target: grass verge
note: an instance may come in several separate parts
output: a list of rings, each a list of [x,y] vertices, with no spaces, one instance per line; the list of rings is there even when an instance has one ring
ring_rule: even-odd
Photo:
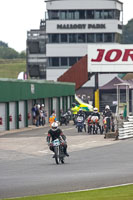
[[[10,198],[10,199],[11,200],[133,200],[133,184],[129,185],[116,187],[114,187],[103,189],[99,189],[86,191],[78,192],[63,193],[59,194],[53,194],[37,196],[24,197],[18,198]],[[4,199],[5,200],[9,200],[9,199]]]
[[[0,59],[0,78],[13,78],[17,79],[19,73],[23,71],[26,71],[26,63],[25,59],[10,59],[6,60],[8,59],[4,60]]]

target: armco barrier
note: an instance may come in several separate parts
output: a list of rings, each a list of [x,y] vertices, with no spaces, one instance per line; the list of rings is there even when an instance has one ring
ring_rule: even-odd
[[[133,116],[129,116],[127,121],[123,122],[122,127],[118,129],[119,133],[118,139],[125,139],[133,137]]]

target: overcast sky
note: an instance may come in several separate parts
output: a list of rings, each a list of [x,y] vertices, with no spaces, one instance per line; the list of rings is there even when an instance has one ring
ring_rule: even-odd
[[[9,47],[13,48],[18,51],[20,52],[26,48],[26,45],[27,31],[31,29],[39,29],[40,19],[44,19],[45,12],[46,10],[46,6],[44,0],[0,0],[0,40],[4,42],[8,43]],[[133,19],[133,0],[122,0],[120,1],[124,3],[124,24],[126,24],[132,17]]]

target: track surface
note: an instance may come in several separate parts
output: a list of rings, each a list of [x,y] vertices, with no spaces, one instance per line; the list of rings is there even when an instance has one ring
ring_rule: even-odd
[[[70,125],[68,127],[62,126],[65,134],[67,135],[69,148],[70,157],[65,159],[65,164],[61,165],[56,165],[51,153],[48,149],[46,142],[46,136],[48,128],[40,129],[36,129],[29,131],[19,132],[7,134],[0,137],[0,198],[18,197],[22,196],[46,194],[86,189],[128,183],[133,183],[133,139],[121,141],[115,141],[111,139],[105,139],[100,135],[95,135],[91,136],[86,133],[78,133],[74,126]]]

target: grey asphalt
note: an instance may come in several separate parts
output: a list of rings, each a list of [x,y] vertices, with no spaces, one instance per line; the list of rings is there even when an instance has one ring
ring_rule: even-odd
[[[133,158],[132,154],[133,150],[133,139],[130,139],[122,141],[116,141],[113,139],[104,139],[104,135],[89,135],[86,133],[77,133],[77,131],[73,125],[69,125],[68,127],[62,126],[63,131],[67,135],[68,149],[70,157],[65,159],[65,164],[61,165],[56,165],[51,153],[48,149],[46,141],[46,138],[48,127],[42,128],[35,128],[31,127],[22,131],[7,132],[0,135],[0,198],[6,198],[53,193],[79,190],[120,184],[129,183],[133,183]]]

